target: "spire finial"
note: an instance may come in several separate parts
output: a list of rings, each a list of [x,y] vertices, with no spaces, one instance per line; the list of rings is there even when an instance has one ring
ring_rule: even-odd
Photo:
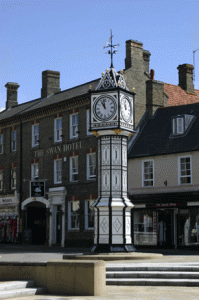
[[[110,45],[107,41],[107,46],[104,46],[103,49],[111,47],[110,48],[112,49],[107,51],[109,52],[105,52],[111,55],[111,64],[110,68],[113,68],[113,54],[117,54],[115,53],[119,50],[116,49],[116,46],[120,46],[119,42],[117,45],[113,45],[112,43],[112,39],[114,35],[112,35],[112,28],[110,29],[111,35],[109,39],[109,42],[111,42]],[[115,48],[114,52],[113,49],[113,48]]]

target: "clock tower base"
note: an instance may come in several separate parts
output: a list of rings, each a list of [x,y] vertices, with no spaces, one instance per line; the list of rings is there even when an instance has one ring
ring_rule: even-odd
[[[120,244],[111,245],[103,244],[97,244],[99,245],[94,245],[92,249],[91,250],[92,253],[117,253],[134,252],[136,251],[135,247],[131,244],[122,245]]]

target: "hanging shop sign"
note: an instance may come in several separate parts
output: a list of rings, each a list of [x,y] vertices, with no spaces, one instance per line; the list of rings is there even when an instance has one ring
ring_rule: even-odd
[[[0,205],[6,206],[10,206],[11,204],[11,206],[19,204],[18,203],[18,201],[16,197],[2,197],[4,198],[0,198]]]
[[[31,181],[30,190],[30,197],[44,197],[45,189],[45,182],[43,181]]]

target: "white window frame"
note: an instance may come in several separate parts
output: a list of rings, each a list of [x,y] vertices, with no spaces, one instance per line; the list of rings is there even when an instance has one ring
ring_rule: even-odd
[[[85,229],[88,230],[93,230],[94,228],[94,220],[93,222],[93,227],[89,227],[89,223],[88,219],[89,221],[89,216],[92,214],[93,216],[93,220],[94,218],[94,210],[92,210],[92,212],[93,213],[89,213],[88,205],[90,208],[91,206],[91,205],[96,201],[91,199],[89,200],[85,200]]]
[[[3,154],[3,134],[0,134],[0,154]]]
[[[86,134],[89,135],[93,135],[93,133],[89,131],[90,127],[90,109],[87,109],[86,112]]]
[[[79,226],[72,228],[72,224],[71,219],[73,216],[76,217],[76,218],[79,222],[76,223],[80,224],[80,215],[78,214],[74,214],[72,211],[72,204],[76,202],[77,205],[79,201],[79,209],[80,207],[80,202],[79,200],[75,200],[73,201],[68,201],[68,230],[79,230],[80,228],[80,226]]]
[[[39,176],[39,163],[33,163],[35,164],[31,164],[31,179],[33,182],[36,178],[37,180]]]
[[[91,180],[96,179],[96,152],[94,153],[88,153],[87,156],[87,180]],[[90,161],[89,157],[91,156],[95,156],[95,165],[91,166],[89,163]],[[93,175],[89,174],[91,173],[91,168],[95,167],[93,168],[95,168],[95,174]]]
[[[15,130],[13,131],[11,131],[11,151],[14,152],[17,150],[17,131]]]
[[[70,159],[70,181],[73,182],[78,182],[78,170],[79,166],[78,165],[78,156],[71,156]],[[75,168],[73,168],[73,161],[75,161]],[[77,177],[77,179],[74,178]]]
[[[4,190],[3,189],[3,169],[1,169],[0,172],[0,191]]]
[[[62,159],[57,159],[55,160],[54,161],[54,182],[55,184],[59,184],[62,183]],[[59,175],[61,178],[61,180],[58,180]]]
[[[61,142],[62,140],[62,119],[61,117],[59,118],[54,119],[54,142]],[[61,126],[59,129],[58,122],[61,121]]]
[[[191,155],[185,155],[183,156],[179,156],[178,159],[178,184],[181,185],[188,185],[192,184],[192,159]],[[183,159],[184,158],[189,158],[190,160],[190,175],[181,175],[181,171],[184,171],[181,168],[181,159]],[[181,178],[187,178],[189,177],[190,179],[190,183],[181,183]],[[184,170],[187,171],[187,169]]]
[[[147,160],[143,160],[142,163],[142,187],[147,188],[154,187],[155,185],[154,166],[154,161],[153,159],[149,159]],[[144,166],[144,164],[147,162],[152,162],[153,170],[153,179],[145,179]],[[145,185],[145,181],[148,182],[146,181],[151,181],[154,183],[151,185]]]
[[[78,113],[73,113],[75,114],[70,114],[70,139],[78,138],[78,132],[77,134],[79,123],[79,117]],[[76,121],[78,122],[73,122],[74,118],[73,120],[73,116],[77,116],[77,120]],[[75,130],[75,134],[74,132]]]
[[[175,117],[177,118],[173,118],[173,135],[177,135],[184,134],[184,117]]]
[[[37,124],[33,124],[32,127],[32,147],[35,147],[39,145],[39,125],[37,122]],[[35,128],[38,127],[38,132],[36,135],[35,132]]]
[[[17,172],[16,167],[12,168],[11,169],[11,189],[16,189],[16,183],[17,179],[16,170]]]

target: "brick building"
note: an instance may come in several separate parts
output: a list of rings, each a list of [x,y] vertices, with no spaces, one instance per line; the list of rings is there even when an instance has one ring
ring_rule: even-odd
[[[6,110],[0,113],[0,242],[21,242],[26,243],[68,246],[83,245],[91,246],[93,242],[93,213],[90,206],[97,197],[97,180],[96,176],[97,162],[96,158],[97,146],[97,139],[89,130],[89,118],[90,90],[94,91],[98,84],[100,79],[95,80],[70,89],[61,91],[60,86],[60,72],[46,70],[42,74],[42,81],[41,98],[30,101],[22,104],[18,104],[17,95],[19,84],[10,82],[6,83],[7,93]],[[159,107],[166,106],[172,96],[172,89],[169,85],[154,80],[152,71],[149,75],[149,63],[150,53],[143,49],[142,43],[128,39],[126,43],[126,54],[124,76],[129,90],[135,89],[136,94],[135,101],[135,126],[147,110],[151,114]],[[186,84],[175,88],[198,101],[199,97],[195,90],[191,95],[186,92]],[[189,72],[185,72],[183,76],[189,75],[192,69],[188,68]]]

